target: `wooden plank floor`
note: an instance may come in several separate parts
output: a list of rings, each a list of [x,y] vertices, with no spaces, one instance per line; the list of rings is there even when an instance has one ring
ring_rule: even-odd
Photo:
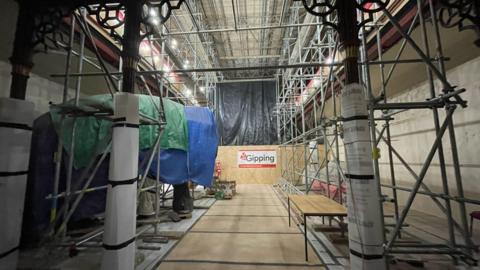
[[[321,261],[316,255],[313,249],[309,245],[309,261],[305,262],[303,236],[296,226],[288,227],[288,213],[275,194],[270,185],[237,185],[237,195],[231,200],[217,201],[187,234],[181,240],[160,265],[158,269],[162,270],[205,269],[213,269],[240,270],[249,269],[268,270],[272,269],[287,270],[316,269],[324,269]]]

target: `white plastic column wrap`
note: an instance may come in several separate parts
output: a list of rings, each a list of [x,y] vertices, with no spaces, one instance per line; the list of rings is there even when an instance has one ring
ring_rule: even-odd
[[[109,178],[109,183],[107,193],[105,219],[105,228],[103,242],[104,252],[102,262],[102,270],[133,270],[135,263],[136,208],[138,168],[139,136],[139,101],[136,95],[128,93],[119,93],[114,95],[114,107],[115,115],[112,134],[112,149],[110,157]]]
[[[347,193],[348,229],[350,254],[350,261],[351,269],[359,270],[360,269],[386,269],[383,253],[383,244],[384,240],[383,231],[383,224],[380,206],[380,196],[378,193],[378,184],[375,180],[373,168],[372,155],[372,147],[369,126],[367,103],[363,88],[360,84],[349,84],[342,91],[342,110],[344,141],[347,169],[345,173],[347,180]]]
[[[34,104],[28,101],[8,98],[0,98],[0,221],[0,270],[7,270],[16,269],[21,231],[29,163],[31,136],[31,128],[33,121]]]

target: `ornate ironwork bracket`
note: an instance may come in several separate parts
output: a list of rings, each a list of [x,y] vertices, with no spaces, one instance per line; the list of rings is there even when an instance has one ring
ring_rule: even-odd
[[[96,21],[101,27],[109,31],[109,35],[113,38],[117,40],[121,40],[123,38],[117,33],[117,29],[125,25],[125,16],[124,12],[125,8],[124,4],[120,3],[114,4],[101,4],[94,6],[87,6],[85,7],[89,15],[94,16]]]
[[[65,40],[65,36],[62,32],[58,30],[62,23],[65,18],[71,14],[71,10],[69,8],[61,7],[50,7],[40,10],[34,12],[33,16],[34,26],[34,30],[32,40],[32,46],[33,48],[39,45],[43,45],[45,51],[52,48],[59,48],[60,46],[59,42],[66,44]]]
[[[117,30],[125,25],[125,6],[124,1],[119,0],[118,3],[103,3],[73,6],[66,4],[60,6],[44,7],[32,12],[34,19],[35,26],[32,44],[34,47],[42,44],[45,50],[52,48],[59,48],[59,41],[65,44],[65,36],[59,29],[64,19],[73,13],[76,9],[81,7],[85,8],[88,14],[93,16],[101,27],[107,30],[110,36],[116,40],[121,41],[122,39]],[[141,26],[143,34],[140,35],[142,39],[154,33],[157,25],[166,23],[170,17],[173,10],[179,9],[186,0],[143,0],[142,26]]]
[[[148,0],[144,3],[147,11],[143,13],[142,22],[146,33],[142,37],[142,39],[154,33],[154,29],[157,25],[166,23],[170,17],[173,10],[178,10],[185,1],[186,0],[169,1],[171,0],[164,0],[158,1]]]
[[[338,24],[335,19],[338,14],[339,5],[339,1],[327,0],[293,0],[296,1],[301,1],[306,11],[315,16],[320,17],[322,23],[331,27],[337,31],[339,30]],[[381,11],[385,9],[389,4],[390,0],[365,0],[358,2],[354,0],[341,0],[344,1],[354,1],[357,8],[366,14],[368,18],[363,18],[363,20],[357,23],[358,29],[364,25],[368,23],[373,21],[373,14]]]
[[[469,30],[473,30],[477,34],[477,38],[474,43],[480,48],[480,2],[477,0],[439,0],[442,5],[439,11],[439,21],[443,27],[450,28],[454,27],[458,27],[459,31]]]

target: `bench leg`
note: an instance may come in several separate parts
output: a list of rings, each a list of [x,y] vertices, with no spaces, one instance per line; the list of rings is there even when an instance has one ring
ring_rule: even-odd
[[[305,250],[305,256],[307,262],[308,260],[308,247],[307,230],[307,218],[304,214],[303,216],[304,220],[304,234]]]
[[[340,217],[340,221],[341,233],[341,237],[344,238],[345,236],[345,227],[344,218],[342,217]]]
[[[474,220],[472,214],[470,217],[470,237],[473,237],[473,222]]]
[[[289,227],[291,227],[291,221],[290,206],[290,200],[291,199],[287,198],[288,210],[288,217]]]

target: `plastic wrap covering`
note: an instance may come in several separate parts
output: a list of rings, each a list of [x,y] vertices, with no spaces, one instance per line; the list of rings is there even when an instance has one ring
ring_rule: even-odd
[[[271,81],[263,81],[259,82],[233,83],[224,83],[218,84],[217,119],[222,145],[268,145],[277,143],[276,120],[273,114],[276,101],[276,83]]]
[[[38,242],[47,232],[49,224],[50,207],[52,206],[51,200],[45,198],[53,191],[55,169],[54,154],[57,148],[58,140],[53,124],[51,120],[50,114],[44,114],[35,120],[33,124],[31,150],[30,162],[25,203],[24,218],[22,229],[22,243],[28,245]],[[71,221],[75,222],[104,212],[105,206],[105,190],[98,190],[92,192],[86,193],[81,203],[72,216]],[[103,161],[91,183],[90,187],[102,186],[107,184],[109,163],[108,158]],[[66,170],[68,158],[64,153],[62,161],[59,190],[59,194],[65,191]],[[77,187],[82,170],[78,170],[74,169],[72,176],[72,187]],[[61,208],[64,200],[60,197],[58,207]]]
[[[55,171],[54,154],[57,148],[58,140],[51,118],[51,114],[47,113],[41,116],[34,121],[33,127],[30,163],[24,214],[24,219],[22,231],[22,242],[27,245],[37,243],[48,231],[51,202],[47,197],[53,190],[54,175]],[[161,178],[163,182],[173,184],[182,184],[190,179],[199,184],[207,186],[211,185],[218,140],[214,118],[212,112],[205,108],[181,108],[187,117],[183,122],[188,125],[184,137],[189,138],[188,147],[190,153],[177,149],[162,149],[160,157],[161,165]],[[72,216],[71,221],[74,222],[89,218],[105,211],[106,189],[86,193],[81,202]],[[90,188],[98,187],[107,185],[109,165],[108,155],[99,168],[91,183]],[[68,158],[64,150],[64,156],[62,160],[59,193],[64,192]],[[84,184],[78,182],[83,169],[74,169],[72,177],[72,187],[77,187]],[[157,169],[155,157],[149,172],[154,178]],[[151,149],[140,151],[140,159],[147,158]],[[58,210],[63,206],[63,199],[59,198]]]
[[[160,177],[161,181],[169,184],[180,184],[190,180],[198,184],[206,186],[211,186],[213,178],[214,168],[218,145],[218,139],[215,121],[213,114],[209,109],[197,107],[186,107],[185,110],[188,126],[188,132],[189,144],[188,153],[184,151],[172,149],[162,150],[160,156]],[[155,157],[148,174],[156,177],[156,170],[157,158]],[[144,154],[141,158],[148,156]]]
[[[93,153],[98,154],[104,151],[111,138],[111,121],[91,116],[87,117],[80,117],[76,119],[76,140],[75,145],[80,146],[75,148],[74,159],[74,164],[75,168],[85,167]],[[167,99],[163,99],[167,123],[161,138],[161,147],[164,149],[178,149],[187,151],[188,147],[188,140],[187,125],[183,106]],[[61,128],[61,116],[59,112],[60,108],[52,108],[51,114],[57,133],[62,129],[62,135],[64,148],[67,152],[70,150],[72,129],[73,129],[74,118],[68,117],[65,118]],[[86,111],[92,108],[100,109],[109,112],[113,111],[112,99],[111,95],[97,95],[80,100],[79,107]],[[147,95],[139,95],[140,114],[147,116],[152,119],[158,119],[159,97],[152,98]],[[142,125],[140,128],[140,150],[152,148],[158,135],[158,125]]]

